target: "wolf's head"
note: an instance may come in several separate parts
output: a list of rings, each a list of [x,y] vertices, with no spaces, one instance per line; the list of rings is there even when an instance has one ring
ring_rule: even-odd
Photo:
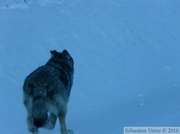
[[[62,68],[66,70],[67,68],[72,74],[74,71],[74,63],[73,59],[70,54],[69,54],[67,50],[63,50],[62,53],[55,51],[57,50],[53,50],[51,51],[50,51],[52,56],[51,57],[50,61],[57,65],[61,66]]]

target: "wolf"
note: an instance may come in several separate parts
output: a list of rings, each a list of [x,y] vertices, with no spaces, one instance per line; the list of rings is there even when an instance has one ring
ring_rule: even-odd
[[[50,130],[53,129],[56,123],[57,119],[59,119],[60,124],[60,128],[61,134],[72,134],[73,132],[72,130],[68,130],[66,126],[66,122],[65,120],[67,112],[67,104],[69,100],[71,89],[73,83],[74,67],[74,63],[73,59],[66,49],[61,52],[57,52],[56,50],[50,51],[51,53],[51,57],[48,62],[44,65],[38,68],[29,75],[26,78],[24,82],[23,89],[23,101],[27,111],[27,123],[29,131],[33,134],[37,134],[38,132],[38,128],[42,127]]]

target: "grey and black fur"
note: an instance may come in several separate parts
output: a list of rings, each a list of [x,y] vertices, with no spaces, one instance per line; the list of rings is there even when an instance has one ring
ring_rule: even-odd
[[[50,52],[52,55],[50,59],[45,65],[38,68],[34,71],[26,78],[23,86],[24,104],[27,110],[27,123],[29,131],[33,133],[33,134],[37,134],[38,132],[38,128],[42,127],[50,130],[54,128],[57,118],[59,118],[60,126],[61,130],[61,134],[65,134],[72,133],[72,130],[67,130],[65,119],[67,111],[67,105],[69,98],[73,82],[74,66],[74,62],[72,58],[69,53],[65,50],[61,53],[55,50]]]

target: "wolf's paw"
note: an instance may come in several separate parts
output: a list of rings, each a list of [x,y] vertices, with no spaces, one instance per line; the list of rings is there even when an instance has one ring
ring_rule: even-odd
[[[33,127],[28,130],[33,134],[38,134],[39,132],[37,128]]]
[[[68,130],[68,134],[74,134],[73,130],[69,129]]]
[[[38,134],[38,132],[34,132],[31,134]]]

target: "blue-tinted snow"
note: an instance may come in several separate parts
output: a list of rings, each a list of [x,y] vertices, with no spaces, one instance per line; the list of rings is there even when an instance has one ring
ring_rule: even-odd
[[[74,84],[72,90],[67,117],[67,124],[69,128],[73,129],[75,134],[122,134],[124,126],[180,126],[179,116],[180,114],[180,108],[179,104],[180,98],[180,24],[180,4],[179,0],[116,0],[39,0],[28,0],[27,5],[21,0],[7,0],[7,3],[1,0],[0,5],[0,78],[1,83],[0,94],[0,121],[1,131],[7,134],[28,133],[26,122],[26,112],[22,102],[22,87],[25,77],[32,71],[38,67],[46,63],[50,56],[49,51],[53,49],[61,51],[66,48],[73,56],[75,63],[75,69]],[[39,133],[50,134],[55,133],[59,134],[59,123],[57,123],[55,129],[51,131],[41,129]]]

